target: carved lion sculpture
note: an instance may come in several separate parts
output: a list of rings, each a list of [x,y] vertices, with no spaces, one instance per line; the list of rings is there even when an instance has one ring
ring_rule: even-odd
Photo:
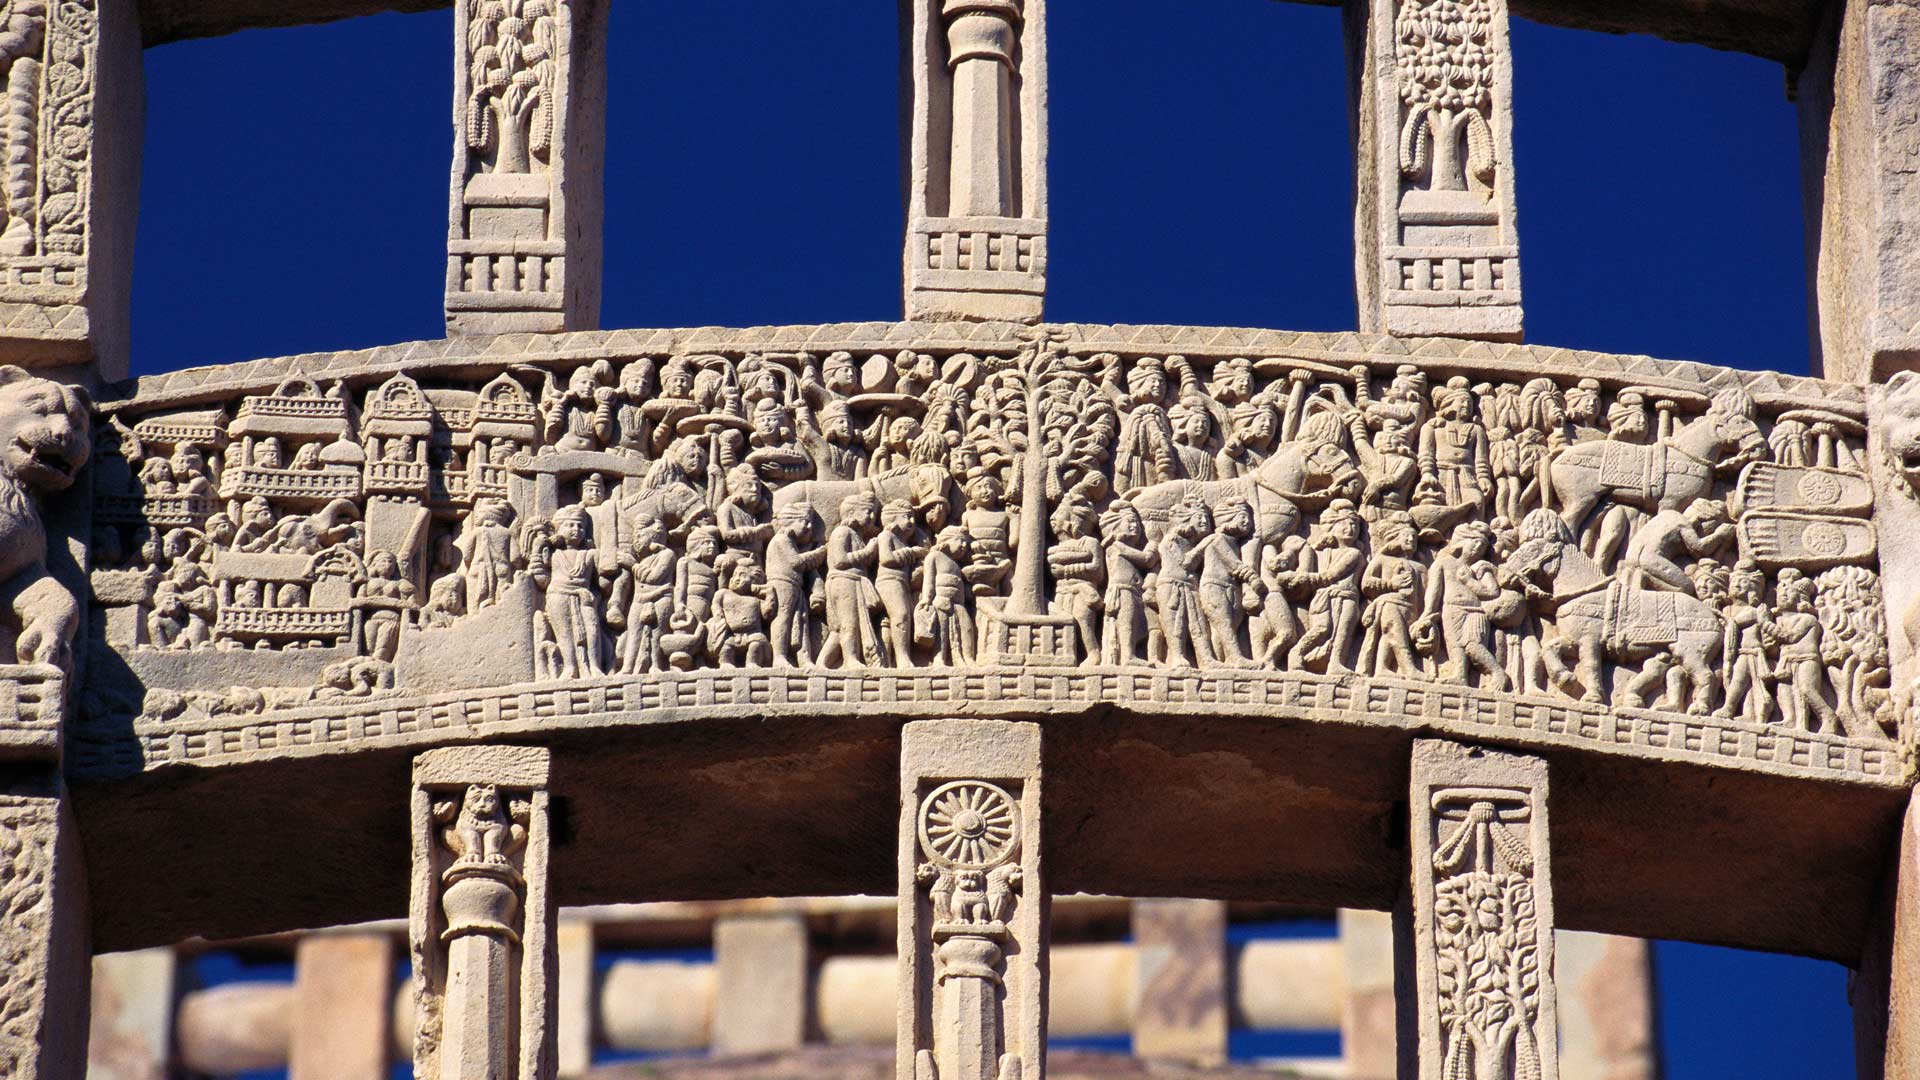
[[[18,367],[0,365],[0,618],[14,634],[14,651],[20,663],[49,663],[66,669],[79,623],[79,605],[73,594],[50,574],[46,564],[48,541],[38,500],[71,487],[90,453],[90,402],[84,391],[32,375]]]
[[[1920,497],[1920,373],[1903,371],[1895,374],[1885,385],[1882,414],[1880,421],[1888,463],[1894,473],[1904,480],[1909,489],[1908,494]]]

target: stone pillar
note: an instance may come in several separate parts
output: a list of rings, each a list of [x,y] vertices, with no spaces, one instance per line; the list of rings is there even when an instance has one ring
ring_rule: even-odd
[[[1549,852],[1547,767],[1541,759],[1438,740],[1416,740],[1412,760],[1410,849],[1412,855],[1411,932],[1416,980],[1410,1009],[1403,998],[1402,1018],[1410,1012],[1414,1033],[1401,1032],[1401,1047],[1415,1047],[1419,1080],[1474,1076],[1475,1080],[1558,1080],[1558,1048],[1554,980],[1554,931]]]
[[[84,873],[77,835],[60,781],[51,777],[36,785],[14,785],[0,795],[0,957],[0,1018],[0,1075],[11,1080],[80,1080],[85,1075],[89,1029],[90,954]]]
[[[811,995],[807,927],[803,916],[793,913],[762,916],[723,917],[715,921],[713,937],[717,983],[711,1047],[717,1054],[754,1054],[798,1049],[805,1041]]]
[[[421,1080],[552,1080],[555,1069],[555,909],[547,881],[549,752],[543,748],[476,746],[431,750],[415,758],[412,803],[414,865],[410,925],[419,1031],[415,1042],[415,1076]]]
[[[144,95],[141,34],[134,0],[70,0],[10,9],[6,33],[0,36],[0,83],[6,102],[0,116],[0,351],[11,364],[62,369],[71,379],[123,379],[128,373],[128,312],[143,128]]]
[[[1512,70],[1506,0],[1346,0],[1350,69],[1356,113],[1356,270],[1361,330],[1403,336],[1436,335],[1506,341],[1522,340],[1522,317],[1512,155]]]
[[[1395,943],[1394,916],[1388,912],[1341,910],[1337,919],[1345,972],[1345,992],[1341,1007],[1342,1045],[1348,1080],[1394,1080],[1397,1067],[1395,981]]]
[[[177,987],[177,961],[171,947],[94,956],[92,963],[90,1031],[87,1052],[86,1080],[168,1080],[171,1075],[173,1032]]]
[[[595,942],[593,924],[587,920],[562,918],[557,931],[557,1006],[556,1014],[557,1074],[562,1080],[573,1080],[585,1074],[591,1066],[594,1047],[596,1000]]]
[[[1857,1076],[1862,1080],[1900,1080],[1920,1074],[1920,979],[1914,974],[1920,971],[1920,797],[1909,802],[1868,931],[1861,958],[1850,981],[1849,994],[1853,1010]]]
[[[1800,117],[1809,292],[1815,372],[1839,381],[1880,381],[1896,370],[1920,367],[1920,245],[1912,238],[1920,222],[1920,180],[1910,164],[1920,152],[1920,88],[1911,77],[1912,58],[1920,47],[1920,9],[1883,0],[1829,0],[1815,41],[1792,86]]]
[[[380,933],[312,933],[301,937],[296,950],[294,1014],[289,1053],[289,1080],[384,1080],[389,1075],[394,969],[393,942]]]
[[[908,45],[913,95],[912,138],[908,147],[909,217],[906,251],[906,305],[909,319],[1039,321],[1044,300],[1046,227],[1045,0],[913,0],[914,20]]]
[[[1658,1080],[1661,1075],[1656,1014],[1656,996],[1651,943],[1643,939],[1584,932],[1560,931],[1556,937],[1556,979],[1561,1040],[1560,1080]]]
[[[1133,1053],[1142,1059],[1183,1062],[1201,1066],[1219,1066],[1226,1061],[1229,1024],[1229,961],[1226,937],[1227,907],[1224,902],[1203,900],[1141,899],[1132,904],[1132,930],[1137,953],[1136,970],[1137,1004],[1133,1024]]]
[[[536,13],[528,0],[455,0],[455,132],[446,295],[448,335],[596,330],[600,303],[605,75],[606,0],[552,0]]]
[[[1038,724],[967,720],[911,722],[903,729],[901,811],[899,836],[898,1009],[897,1074],[900,1080],[1043,1080],[1046,1028],[1048,895],[1041,867],[1041,733]]]

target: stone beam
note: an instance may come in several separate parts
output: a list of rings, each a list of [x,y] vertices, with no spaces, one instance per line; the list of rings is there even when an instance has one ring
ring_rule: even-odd
[[[1043,1080],[1045,1063],[1049,894],[1042,872],[1041,734],[1039,724],[941,719],[908,724],[902,736],[898,864],[899,869],[897,1080]]]
[[[549,832],[548,751],[536,747],[454,747],[422,754],[414,760],[412,811],[413,889],[409,923],[420,1034],[415,1041],[415,1075],[423,1080],[554,1080],[556,1064],[554,898],[548,884]]]
[[[1046,0],[910,0],[912,21],[905,60],[911,76],[911,127],[906,147],[909,197],[905,260],[906,310],[912,319],[1038,321],[1044,303],[1047,231]]]
[[[545,333],[597,329],[600,307],[602,188],[607,0],[557,0],[542,14],[526,18],[504,6],[463,0],[456,4],[453,183],[446,282],[446,317],[449,336],[524,332]]]
[[[1920,10],[1910,4],[1875,0],[1829,0],[1807,58],[1792,84],[1800,115],[1809,298],[1815,369],[1832,379],[1859,382],[1883,380],[1896,371],[1920,368],[1920,246],[1912,241],[1920,222],[1920,182],[1910,163],[1920,152],[1920,89],[1911,77],[1912,58],[1920,47]]]
[[[1401,1053],[1417,1060],[1417,1073],[1403,1065],[1402,1076],[1431,1080],[1468,1075],[1505,1080],[1557,1080],[1559,1047],[1555,996],[1554,923],[1548,825],[1548,770],[1541,759],[1438,740],[1418,740],[1414,744],[1410,795],[1412,871],[1411,929],[1416,979],[1399,1011],[1413,1030],[1400,1032]]]
[[[1435,335],[1517,342],[1523,333],[1512,136],[1512,68],[1506,0],[1353,0],[1345,7],[1356,136],[1356,275],[1361,330],[1401,336]]]

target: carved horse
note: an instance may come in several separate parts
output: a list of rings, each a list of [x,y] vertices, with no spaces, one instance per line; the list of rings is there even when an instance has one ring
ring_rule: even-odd
[[[1747,463],[1766,449],[1765,440],[1752,417],[1753,405],[1743,389],[1735,386],[1716,395],[1708,412],[1651,445],[1605,440],[1585,442],[1564,448],[1552,458],[1547,471],[1565,523],[1577,533],[1604,497],[1651,512],[1681,508],[1712,493],[1716,473]]]
[[[1682,670],[1690,686],[1688,713],[1703,716],[1710,707],[1723,645],[1723,626],[1714,607],[1688,593],[1647,589],[1609,578],[1572,540],[1566,538],[1548,564],[1557,614],[1555,635],[1543,641],[1543,659],[1553,683],[1570,695],[1576,682],[1583,690],[1582,700],[1597,703],[1607,700],[1606,659],[1618,665],[1640,664],[1665,656]],[[1647,687],[1668,669],[1664,664],[1641,673],[1623,693],[1623,706],[1641,707]]]
[[[1278,445],[1272,455],[1249,475],[1227,480],[1172,480],[1135,489],[1125,496],[1140,513],[1150,538],[1156,543],[1165,530],[1170,511],[1190,494],[1197,494],[1210,508],[1231,501],[1244,501],[1254,512],[1258,537],[1263,542],[1272,542],[1295,526],[1303,511],[1341,497],[1358,498],[1364,481],[1347,447],[1347,432],[1336,412],[1328,410],[1309,418],[1298,439]]]
[[[950,507],[952,486],[948,469],[938,464],[920,464],[894,469],[880,475],[853,480],[813,480],[788,485],[775,490],[773,502],[776,515],[790,506],[807,505],[818,515],[824,531],[829,531],[838,523],[841,504],[847,497],[861,493],[871,494],[882,506],[894,500],[905,500],[926,511],[929,526],[938,531],[935,516]]]

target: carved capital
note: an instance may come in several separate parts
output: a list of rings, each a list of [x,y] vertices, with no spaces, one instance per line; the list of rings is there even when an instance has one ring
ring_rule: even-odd
[[[1003,1080],[1042,1075],[1046,965],[1045,909],[1048,904],[1039,865],[1039,728],[1033,724],[969,721],[926,721],[909,724],[903,733],[900,892],[901,993],[899,1075],[905,1080]]]
[[[546,878],[548,843],[547,750],[515,747],[462,747],[427,752],[415,760],[413,809],[414,881],[410,929],[420,1030],[415,1053],[416,1075],[431,1080],[551,1080],[554,1066],[554,909]]]

